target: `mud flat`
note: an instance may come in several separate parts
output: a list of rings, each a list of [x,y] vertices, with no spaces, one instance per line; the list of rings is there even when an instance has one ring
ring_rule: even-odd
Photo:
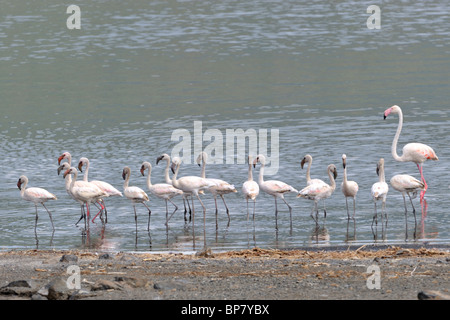
[[[182,300],[186,301],[215,300],[388,300],[449,299],[450,293],[450,246],[408,246],[396,247],[370,246],[323,249],[268,250],[257,248],[239,251],[219,252],[204,251],[193,254],[169,253],[110,253],[87,251],[48,251],[36,250],[0,252],[0,300],[16,299],[37,300]]]

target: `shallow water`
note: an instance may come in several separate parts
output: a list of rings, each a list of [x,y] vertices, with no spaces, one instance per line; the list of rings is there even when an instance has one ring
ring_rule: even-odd
[[[202,211],[195,215],[195,248],[192,236],[192,224],[184,224],[182,199],[173,199],[180,209],[165,228],[165,201],[151,197],[151,231],[147,232],[147,215],[144,206],[138,206],[138,229],[136,233],[132,204],[125,198],[107,198],[108,224],[91,223],[88,237],[82,236],[83,229],[74,225],[80,214],[80,207],[65,192],[63,178],[56,173],[58,156],[68,150],[73,156],[73,166],[83,155],[91,160],[90,179],[106,180],[122,191],[121,169],[127,165],[133,169],[131,183],[145,189],[145,179],[138,171],[143,160],[153,164],[152,183],[163,182],[164,165],[156,165],[156,158],[163,153],[171,154],[180,141],[171,137],[181,128],[192,140],[189,163],[182,164],[180,175],[199,175],[201,170],[194,162],[199,148],[211,148],[214,141],[217,163],[207,164],[207,176],[224,179],[236,185],[238,193],[225,196],[232,220],[227,228],[227,216],[220,200],[217,230],[212,195],[201,196],[207,208],[206,244],[214,249],[225,250],[253,247],[284,248],[349,244],[422,242],[449,243],[448,129],[449,125],[449,8],[445,1],[430,1],[425,4],[404,2],[381,5],[381,30],[369,30],[366,26],[368,4],[352,1],[336,4],[314,1],[303,4],[287,1],[202,2],[190,1],[154,1],[147,3],[96,2],[81,4],[81,30],[67,30],[66,6],[54,0],[36,3],[2,3],[0,26],[0,94],[2,98],[0,123],[0,249],[51,248],[59,249],[86,248],[132,251],[188,251],[204,247]],[[246,204],[240,189],[247,176],[247,164],[237,163],[242,155],[233,145],[227,149],[227,130],[255,129],[259,146],[247,141],[244,157],[252,146],[262,153],[266,136],[268,156],[279,154],[279,170],[267,179],[280,179],[300,190],[305,184],[305,171],[300,168],[300,160],[308,153],[314,157],[311,176],[327,180],[326,167],[332,162],[338,167],[337,190],[326,202],[327,219],[320,215],[319,231],[310,216],[313,203],[290,194],[285,197],[293,209],[293,229],[289,229],[289,213],[284,203],[278,200],[278,230],[275,229],[274,200],[262,192],[257,199],[255,223],[246,220]],[[400,172],[420,177],[414,163],[395,163],[390,152],[398,120],[395,114],[383,122],[382,112],[394,103],[402,106],[405,121],[398,148],[399,154],[404,144],[415,141],[430,144],[439,156],[439,162],[426,162],[424,171],[429,187],[426,194],[427,208],[423,211],[418,198],[413,200],[418,214],[416,229],[410,207],[406,230],[402,195],[391,188],[387,201],[388,224],[386,228],[371,229],[374,207],[369,188],[377,180],[376,163],[381,156],[386,159],[386,180]],[[57,195],[58,200],[46,204],[52,212],[56,230],[53,235],[47,213],[41,206],[36,235],[34,231],[34,205],[22,200],[16,185],[21,174],[27,175],[31,186],[43,187]],[[340,190],[343,152],[347,154],[349,179],[359,182],[355,223],[347,220],[345,200]],[[278,149],[272,143],[277,129],[279,137]],[[200,136],[195,134],[195,123],[202,125]],[[258,165],[253,173],[256,180],[260,169]]]

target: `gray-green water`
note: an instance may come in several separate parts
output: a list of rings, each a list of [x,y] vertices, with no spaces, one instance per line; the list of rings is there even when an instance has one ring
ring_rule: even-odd
[[[193,248],[192,225],[185,226],[181,199],[175,199],[181,210],[172,218],[168,234],[164,225],[165,201],[151,197],[152,221],[150,236],[146,231],[147,214],[143,206],[138,206],[138,231],[136,235],[132,205],[126,198],[107,198],[108,222],[103,229],[99,219],[90,224],[90,238],[86,240],[74,225],[80,214],[79,205],[66,194],[63,178],[56,173],[58,156],[65,151],[73,153],[73,166],[83,155],[91,160],[90,178],[108,181],[122,191],[121,169],[127,165],[133,169],[131,183],[146,189],[145,180],[138,171],[143,160],[153,164],[152,183],[163,182],[163,166],[154,164],[158,155],[171,152],[178,142],[170,139],[176,129],[186,129],[194,141],[194,121],[201,121],[203,133],[212,128],[223,138],[223,162],[207,166],[207,176],[223,179],[235,184],[239,192],[225,196],[232,215],[229,228],[223,206],[219,200],[219,226],[216,231],[213,198],[208,194],[201,196],[207,208],[207,246],[220,250],[247,248],[253,246],[279,248],[315,245],[363,244],[377,242],[395,244],[407,241],[448,243],[450,239],[449,224],[449,153],[450,11],[447,1],[429,1],[422,3],[403,1],[381,2],[381,30],[369,30],[366,25],[368,2],[280,1],[77,1],[81,11],[81,30],[70,30],[66,27],[67,5],[57,1],[6,1],[0,0],[0,89],[1,103],[0,126],[0,249],[51,248],[62,249],[94,247],[104,250],[192,250],[202,246],[202,215],[198,210],[195,226],[197,247]],[[310,213],[313,203],[290,194],[285,197],[293,208],[293,231],[290,235],[288,210],[279,200],[278,233],[275,229],[273,197],[261,193],[257,199],[255,224],[247,224],[245,201],[240,190],[247,176],[247,164],[226,163],[226,130],[268,130],[269,146],[272,129],[279,132],[279,171],[269,179],[283,180],[300,190],[305,184],[305,171],[300,168],[300,160],[309,152],[314,158],[311,176],[327,180],[325,169],[330,162],[338,166],[337,190],[327,202],[327,218],[318,238]],[[415,164],[395,162],[389,152],[397,125],[396,115],[383,121],[382,112],[393,104],[401,105],[406,120],[397,150],[409,142],[423,142],[433,147],[441,161],[425,163],[424,171],[429,187],[426,197],[428,207],[422,216],[418,199],[413,200],[418,211],[416,231],[411,211],[405,231],[403,198],[391,188],[387,199],[388,225],[383,235],[379,225],[375,240],[371,224],[373,212],[370,188],[377,180],[376,163],[380,157],[386,158],[386,180],[400,172],[420,177]],[[31,186],[43,187],[57,195],[58,199],[47,206],[53,213],[56,230],[53,236],[47,214],[41,206],[36,238],[34,231],[34,205],[21,199],[16,184],[21,174],[28,175]],[[359,183],[356,222],[348,224],[344,198],[340,190],[342,179],[341,156],[347,153],[349,178]],[[182,165],[179,175],[200,174],[192,147],[192,163]],[[213,139],[203,137],[203,148],[208,147]]]

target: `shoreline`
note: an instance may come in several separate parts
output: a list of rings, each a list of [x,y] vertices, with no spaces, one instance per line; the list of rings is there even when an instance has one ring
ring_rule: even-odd
[[[448,299],[450,294],[450,245],[412,244],[404,246],[374,245],[352,246],[328,248],[294,248],[285,250],[256,248],[236,251],[216,252],[209,250],[197,252],[192,254],[172,253],[107,252],[91,250],[13,250],[0,253],[0,300],[70,299],[77,300],[269,300],[388,300],[428,298]],[[78,279],[78,287],[68,288],[68,278],[76,284]],[[76,273],[67,271],[74,266]],[[370,270],[374,265],[378,273]]]

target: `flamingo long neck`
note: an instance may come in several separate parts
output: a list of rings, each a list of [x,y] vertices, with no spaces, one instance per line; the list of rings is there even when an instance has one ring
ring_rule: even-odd
[[[72,181],[72,177],[71,174],[68,174],[65,178],[65,186],[66,190],[70,195],[71,189]]]
[[[264,168],[265,164],[263,163],[261,163],[261,165],[259,175],[259,184],[263,184],[264,182]]]
[[[379,182],[385,182],[385,177],[384,166],[380,166],[379,173]]]
[[[22,198],[23,197],[25,193],[26,188],[28,183],[28,182],[25,178],[23,185],[22,184],[20,192]]]
[[[252,166],[251,161],[249,161],[248,174],[248,181],[253,181]]]
[[[76,181],[77,179],[78,174],[76,170],[74,172],[73,170],[74,177],[70,183],[69,190],[72,192],[73,189]],[[68,183],[67,180],[68,180],[66,175],[66,184]]]
[[[147,182],[147,188],[150,189],[152,188],[151,177],[151,172],[152,168],[150,167],[148,167],[148,172],[147,179],[146,184]]]
[[[343,183],[346,184],[347,184],[347,166],[345,166],[343,176]]]
[[[334,178],[331,170],[328,170],[328,174],[330,181],[331,188],[334,190],[336,187],[335,179]]]
[[[84,162],[86,163],[86,166],[85,171],[83,177],[83,181],[87,182],[88,180],[88,173],[90,164],[89,161]]]
[[[177,180],[177,176],[180,166],[180,164],[177,164],[176,167],[175,172],[172,176],[172,184],[174,187],[178,187],[179,185]]]
[[[166,183],[171,184],[172,184],[172,182],[169,176],[170,159],[166,159],[168,160],[165,162],[167,162],[165,170],[165,179]]]
[[[400,134],[402,129],[403,123],[403,115],[401,109],[398,111],[399,121],[398,126],[394,139],[392,143],[391,151],[393,158],[397,161],[403,161],[403,158],[398,155],[397,152],[397,143],[399,139]]]
[[[124,189],[128,188],[129,185],[130,173],[127,173],[126,176],[124,183]]]
[[[206,178],[206,160],[204,155],[202,155],[202,167],[201,176],[202,178]]]
[[[308,165],[306,175],[306,179],[308,183],[311,179],[310,176],[310,172],[312,164],[312,160],[311,158],[308,162]]]

